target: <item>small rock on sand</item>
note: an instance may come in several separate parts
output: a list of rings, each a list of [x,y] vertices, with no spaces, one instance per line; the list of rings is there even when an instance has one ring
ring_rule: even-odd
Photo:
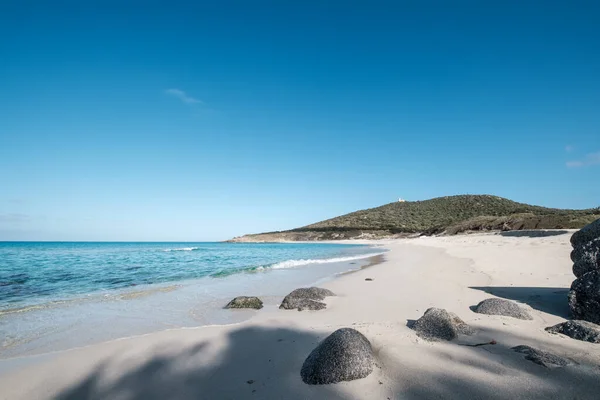
[[[473,329],[463,321],[455,314],[439,308],[429,308],[422,317],[417,320],[411,328],[416,331],[417,335],[427,340],[453,340],[460,334],[470,335],[474,333]]]
[[[580,320],[571,320],[546,328],[545,330],[551,333],[558,333],[563,334],[577,340],[585,341],[593,343],[600,343],[600,325]]]
[[[508,300],[496,298],[491,298],[482,301],[476,306],[474,311],[481,314],[494,315],[507,316],[524,320],[531,320],[533,319],[529,313],[517,304]]]
[[[257,297],[242,296],[238,296],[229,302],[225,307],[227,309],[233,308],[236,309],[259,309],[263,308],[263,302]]]
[[[562,367],[573,364],[572,361],[545,351],[540,350],[524,345],[518,345],[520,346],[513,347],[512,350],[526,355],[525,359],[533,362],[547,368],[555,368]]]
[[[299,311],[306,310],[319,310],[327,308],[325,304],[320,301],[327,297],[336,295],[328,289],[314,287],[302,288],[294,290],[284,298],[279,308],[282,309],[298,309]]]
[[[369,340],[359,332],[351,328],[342,328],[335,331],[320,343],[310,354],[305,361],[301,369],[301,379],[308,384],[327,384],[364,378],[370,374],[374,368],[375,360]]]

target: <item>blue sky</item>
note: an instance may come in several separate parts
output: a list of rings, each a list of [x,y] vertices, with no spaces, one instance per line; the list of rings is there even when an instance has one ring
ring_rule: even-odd
[[[359,209],[381,205],[401,197],[411,200],[466,193],[488,193],[550,207],[583,208],[600,206],[600,6],[598,2],[518,1],[436,1],[310,1],[132,2],[2,1],[0,14],[0,240],[218,240],[245,233],[293,228]]]

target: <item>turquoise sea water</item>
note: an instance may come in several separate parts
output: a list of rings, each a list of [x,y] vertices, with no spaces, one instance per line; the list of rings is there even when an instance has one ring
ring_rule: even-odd
[[[227,243],[94,243],[2,242],[0,246],[0,311],[12,308],[71,298],[92,293],[120,289],[207,277],[222,279],[234,274],[247,273],[259,273],[274,269],[296,268],[306,265],[355,259],[377,251],[365,246],[326,244],[249,244]]]
[[[318,243],[304,244],[158,243],[30,243],[2,242],[0,246],[0,359],[45,353],[171,328],[189,327],[240,322],[256,314],[254,310],[224,310],[223,306],[236,295],[257,295],[264,301],[265,309],[277,310],[283,297],[295,288],[319,284],[341,273],[367,265],[373,255],[382,254],[385,250],[377,247]]]

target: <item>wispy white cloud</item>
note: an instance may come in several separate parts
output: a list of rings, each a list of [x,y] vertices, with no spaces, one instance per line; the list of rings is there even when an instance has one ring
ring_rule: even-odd
[[[17,213],[13,213],[11,214],[0,214],[0,223],[5,223],[16,224],[23,223],[27,222],[31,220],[31,217],[29,215]]]
[[[569,161],[565,163],[568,168],[576,168],[584,166],[584,163],[581,161]]]
[[[165,90],[166,94],[174,97],[177,98],[186,104],[202,104],[204,103],[200,100],[188,95],[183,90],[172,88],[174,89],[169,89]]]
[[[574,151],[575,150],[575,146],[571,145],[567,145],[566,147],[565,145],[565,151],[569,153]]]
[[[23,205],[27,203],[27,200],[23,198],[10,198],[6,200],[9,204],[16,205]]]
[[[584,159],[568,161],[565,165],[569,168],[577,168],[600,164],[600,150],[599,152],[591,153],[587,154]]]

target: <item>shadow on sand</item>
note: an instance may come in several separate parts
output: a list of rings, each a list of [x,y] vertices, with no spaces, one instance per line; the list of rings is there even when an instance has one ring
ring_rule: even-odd
[[[306,356],[322,338],[313,333],[283,328],[264,328],[250,327],[232,331],[227,336],[227,345],[215,352],[211,341],[179,346],[180,350],[133,365],[122,357],[110,358],[83,379],[56,396],[56,400],[88,400],[103,399],[136,400],[263,399],[424,399],[428,398],[451,399],[495,399],[518,398],[539,399],[583,399],[591,393],[600,393],[600,382],[598,368],[576,366],[550,370],[526,360],[523,356],[511,350],[514,345],[531,342],[531,338],[520,337],[495,330],[481,330],[479,340],[497,339],[497,346],[467,347],[459,343],[437,344],[429,342],[411,344],[426,357],[420,362],[413,361],[407,366],[402,352],[390,352],[387,347],[376,347],[378,363],[383,366],[383,373],[377,372],[378,377],[332,385],[306,385],[300,380],[299,371]],[[537,340],[534,344],[551,350],[556,347],[549,335],[547,340]],[[563,355],[577,354],[571,343],[567,342],[559,348]],[[118,363],[125,363],[119,376],[115,374]],[[437,359],[441,365],[432,364]]]
[[[485,342],[495,340],[497,344],[478,347],[470,347],[460,340],[451,342],[449,346],[426,342],[436,360],[440,360],[441,365],[437,366],[424,363],[409,369],[402,368],[402,360],[387,359],[382,362],[391,367],[395,364],[402,372],[404,382],[396,387],[394,399],[526,399],[593,399],[600,388],[600,371],[596,365],[588,364],[586,360],[579,359],[582,363],[575,362],[571,365],[561,368],[547,368],[527,360],[525,356],[514,351],[512,347],[523,344],[547,351],[569,359],[581,352],[576,343],[568,342],[557,345],[549,333],[547,338],[537,339],[494,329],[484,329],[476,333],[477,337],[468,341]],[[451,360],[451,365],[446,364],[443,360]],[[590,344],[589,348],[593,349],[594,345]]]
[[[480,290],[495,296],[511,300],[515,300],[529,305],[534,309],[561,317],[567,319],[569,318],[569,310],[567,296],[570,288],[534,287],[501,287],[487,286],[485,287],[469,287],[472,289]]]
[[[511,237],[527,237],[534,238],[556,236],[562,235],[570,233],[569,231],[563,230],[522,230],[518,231],[510,231],[500,232],[500,236]]]
[[[83,380],[65,390],[53,399],[59,400],[94,400],[98,399],[147,400],[175,399],[180,400],[253,398],[257,399],[276,398],[285,394],[285,398],[296,399],[314,398],[315,387],[304,384],[300,378],[300,369],[306,357],[322,338],[314,334],[287,329],[268,329],[251,327],[235,330],[227,335],[227,346],[216,353],[209,341],[188,346],[180,345],[181,350],[153,358],[134,367],[125,366],[123,374],[114,379],[115,367],[128,361],[117,359],[109,359],[99,366]],[[317,391],[324,398],[344,398],[322,386]]]

